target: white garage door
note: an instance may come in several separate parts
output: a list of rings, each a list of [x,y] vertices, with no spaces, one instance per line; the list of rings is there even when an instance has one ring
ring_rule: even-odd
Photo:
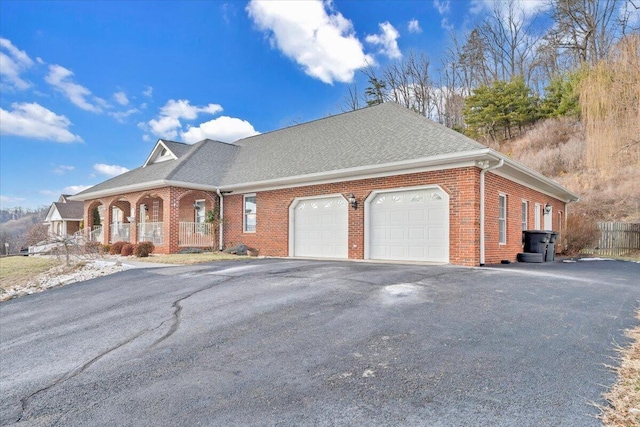
[[[370,215],[369,224],[369,259],[449,262],[449,220],[448,195],[442,190],[438,188],[421,189],[378,193],[370,202],[369,211]]]
[[[329,196],[331,197],[300,200],[293,208],[293,220],[294,224],[293,231],[293,256],[337,258],[348,258],[348,212],[346,200],[341,196]]]

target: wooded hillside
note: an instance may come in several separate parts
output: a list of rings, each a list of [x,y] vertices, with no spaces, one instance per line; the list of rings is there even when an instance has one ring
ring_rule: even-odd
[[[520,1],[495,2],[494,10],[462,36],[451,33],[450,45],[441,63],[433,66],[424,52],[414,52],[384,67],[370,67],[363,72],[368,84],[360,94],[355,84],[350,87],[343,106],[344,111],[385,102],[396,102],[511,156],[559,182],[582,196],[582,201],[572,207],[573,211],[595,220],[640,221],[640,18],[640,2],[629,0],[551,0],[544,12],[525,11]]]

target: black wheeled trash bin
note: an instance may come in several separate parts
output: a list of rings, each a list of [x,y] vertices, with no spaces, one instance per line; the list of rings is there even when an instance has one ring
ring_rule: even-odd
[[[555,243],[557,239],[558,235],[558,233],[554,232],[549,232],[550,234],[548,245],[545,257],[545,261],[549,262],[550,261],[554,261],[555,259]]]
[[[544,259],[547,251],[547,247],[550,237],[551,232],[547,231],[537,230],[523,230],[524,240],[524,253],[538,253],[543,254]]]

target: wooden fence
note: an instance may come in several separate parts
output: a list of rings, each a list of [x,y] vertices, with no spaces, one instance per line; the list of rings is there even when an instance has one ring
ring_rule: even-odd
[[[622,256],[640,251],[640,223],[604,222],[597,223],[601,233],[599,241],[595,248],[584,251],[597,255],[614,256]]]

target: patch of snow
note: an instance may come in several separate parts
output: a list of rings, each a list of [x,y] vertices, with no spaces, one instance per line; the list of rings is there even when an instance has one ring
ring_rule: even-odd
[[[416,292],[421,288],[413,284],[404,283],[402,284],[398,284],[385,286],[384,290],[392,296],[401,297],[410,295]]]
[[[578,261],[574,260],[566,259],[561,262],[565,263],[575,263]]]
[[[579,258],[579,261],[613,261],[613,259],[609,258],[591,257],[593,258]]]

